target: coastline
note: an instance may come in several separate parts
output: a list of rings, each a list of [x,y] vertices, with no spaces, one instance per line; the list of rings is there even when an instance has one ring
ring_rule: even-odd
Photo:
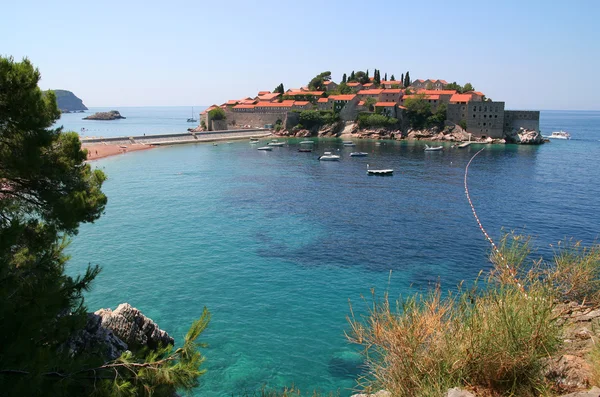
[[[90,144],[82,143],[82,149],[87,149],[87,160],[89,161],[96,160],[116,155],[123,154],[130,152],[145,150],[151,149],[157,147],[153,145],[139,144],[122,145],[114,144],[98,143]]]

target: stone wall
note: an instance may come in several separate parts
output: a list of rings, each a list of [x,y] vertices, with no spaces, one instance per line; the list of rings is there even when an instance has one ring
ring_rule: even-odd
[[[263,112],[240,112],[226,111],[228,128],[238,128],[242,126],[249,125],[253,128],[264,128],[265,125],[270,124],[276,124],[277,120],[286,121],[286,112],[275,112],[271,113]]]
[[[339,115],[342,121],[355,121],[358,115],[358,109],[357,109],[359,101],[357,97],[352,100],[347,102],[344,107],[340,110]]]
[[[526,128],[524,129],[539,131],[539,125],[540,111],[523,111],[509,110],[504,112],[504,131],[508,132],[509,131],[517,130],[521,128]]]
[[[209,128],[210,131],[223,131],[228,129],[228,120],[226,119],[224,120],[211,120],[210,123],[211,124]]]
[[[498,102],[487,101],[483,102],[469,102],[466,106],[466,114],[467,132],[472,134],[477,137],[483,137],[502,138],[504,130],[504,102]]]

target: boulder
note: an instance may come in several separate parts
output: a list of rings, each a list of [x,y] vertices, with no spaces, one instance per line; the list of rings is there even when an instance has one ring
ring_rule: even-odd
[[[165,346],[169,344],[174,344],[174,339],[166,332],[160,329],[156,323],[149,318],[145,316],[137,309],[126,303],[122,303],[113,311],[110,309],[101,309],[94,313],[101,317],[102,326],[111,330],[115,335],[129,346],[130,350],[137,348],[146,347],[154,349],[161,345]]]
[[[364,393],[352,395],[351,397],[392,397],[391,393],[387,391],[383,390],[378,391],[378,392],[371,394]]]
[[[445,397],[475,397],[475,395],[465,390],[464,390],[457,387],[455,388],[449,389],[446,394]]]
[[[94,353],[99,355],[108,361],[118,358],[122,353],[128,349],[128,345],[120,339],[109,329],[102,325],[102,319],[99,315],[92,313],[88,313],[88,320],[83,330],[76,333],[65,343],[62,348],[67,348],[71,356],[75,356],[84,351],[87,353]]]
[[[557,389],[567,391],[588,388],[591,376],[591,369],[586,360],[578,356],[567,354],[563,354],[558,360],[554,359],[549,360],[545,375],[549,380],[553,381]]]
[[[529,144],[540,144],[544,142],[543,136],[538,131],[525,129],[526,128],[521,128],[518,130],[514,129],[505,133],[504,136],[506,143]]]
[[[119,112],[120,111],[112,110],[108,112],[98,112],[92,115],[83,118],[83,120],[108,120],[125,119],[125,117],[121,116]]]
[[[596,387],[592,387],[590,390],[586,391],[575,392],[570,394],[564,395],[561,397],[600,397],[600,388]]]

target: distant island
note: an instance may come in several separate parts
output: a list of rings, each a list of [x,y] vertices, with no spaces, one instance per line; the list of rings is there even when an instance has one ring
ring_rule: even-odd
[[[108,120],[125,119],[126,117],[121,116],[120,112],[116,110],[112,110],[108,112],[98,112],[92,115],[83,118],[83,120]]]
[[[89,109],[83,104],[81,99],[74,95],[71,91],[65,90],[49,90],[54,92],[56,97],[58,106],[61,112],[65,113],[78,112],[82,112]]]

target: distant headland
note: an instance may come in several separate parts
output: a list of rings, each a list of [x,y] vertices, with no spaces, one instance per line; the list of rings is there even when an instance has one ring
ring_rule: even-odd
[[[92,115],[83,118],[83,120],[111,120],[123,119],[127,118],[121,115],[119,111],[115,110],[112,110],[108,112],[98,112]]]
[[[383,79],[379,70],[375,69],[372,78],[366,70],[344,74],[341,81],[337,83],[331,80],[331,72],[327,71],[319,74],[310,80],[307,86],[285,90],[283,84],[279,84],[273,91],[259,91],[256,95],[228,101],[220,105],[214,104],[201,113],[201,124],[195,131],[211,131],[255,127],[272,127],[278,134],[287,136],[350,135],[360,138],[381,139],[418,139],[452,141],[476,140],[492,143],[520,143],[538,144],[544,142],[539,129],[540,111],[505,110],[505,102],[493,100],[467,82],[464,86],[439,79],[411,80],[409,71],[397,80],[392,73],[389,79],[385,73]]]
[[[65,113],[78,112],[82,112],[89,109],[83,104],[81,99],[76,96],[70,91],[57,89],[58,90],[52,90],[55,94],[57,100],[57,104],[61,112]]]

